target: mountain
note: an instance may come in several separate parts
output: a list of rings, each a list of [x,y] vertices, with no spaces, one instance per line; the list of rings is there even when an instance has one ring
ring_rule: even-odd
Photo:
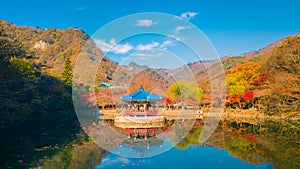
[[[70,115],[73,111],[72,99],[71,97],[70,88],[64,85],[62,81],[44,72],[40,65],[35,63],[39,55],[35,53],[32,47],[35,42],[30,40],[41,34],[41,30],[36,28],[20,27],[14,25],[8,22],[0,21],[0,76],[1,80],[0,87],[0,100],[1,104],[0,109],[0,129],[10,128],[16,125],[19,126],[24,122],[31,119],[32,120],[39,117],[51,115],[52,119]],[[52,121],[49,117],[49,122]]]
[[[162,91],[166,90],[169,84],[168,80],[164,80],[166,79],[158,73],[157,69],[153,69],[146,66],[140,66],[133,62],[126,66],[119,66],[117,71],[116,69],[115,74],[113,81],[115,85],[127,87],[129,88],[129,92],[133,92],[139,90],[141,84],[142,86],[143,84],[144,89],[148,91],[158,90]],[[152,85],[155,84],[157,85]]]
[[[26,51],[27,54],[26,59],[35,65],[36,68],[49,75],[57,78],[62,79],[63,68],[66,58],[70,58],[73,68],[78,56],[81,54],[83,46],[87,44],[91,44],[89,37],[85,32],[77,28],[69,28],[65,30],[60,30],[52,28],[45,30],[35,27],[18,26],[6,21],[0,21],[1,27],[8,33],[11,38],[15,38],[22,44],[22,48]],[[97,55],[101,55],[102,60],[98,72],[98,81],[107,81],[107,76],[111,76],[114,68],[116,67],[117,63],[112,61],[102,54],[102,51],[98,48],[95,47],[94,53]]]
[[[250,58],[262,55],[269,53],[279,47],[288,37],[286,37],[275,41],[269,45],[263,48],[258,50],[254,50],[243,54],[239,56],[246,58]]]
[[[1,103],[0,110],[0,129],[5,128],[19,124],[28,120],[42,116],[73,116],[74,111],[73,108],[71,88],[64,83],[64,78],[71,78],[63,75],[68,58],[70,62],[72,70],[79,55],[81,55],[93,63],[93,58],[82,50],[85,45],[90,45],[93,49],[93,55],[97,55],[102,59],[97,71],[96,83],[103,81],[108,82],[118,64],[112,61],[102,54],[101,50],[95,46],[93,42],[86,33],[77,28],[69,28],[65,30],[60,30],[53,28],[44,30],[37,27],[18,26],[6,21],[0,21],[0,76],[1,80],[0,85],[1,89],[0,94],[0,99]],[[89,67],[83,64],[83,68],[87,71]]]
[[[245,104],[245,99],[241,98],[245,92],[255,92],[255,105],[263,97],[269,97],[263,99],[268,100],[274,96],[278,96],[277,100],[280,100],[283,94],[279,96],[266,88],[270,87],[273,91],[287,90],[291,92],[296,89],[290,86],[297,83],[295,75],[297,74],[298,60],[298,39],[300,35],[290,36],[276,41],[266,47],[256,51],[252,51],[239,56],[232,56],[224,57],[219,60],[201,61],[186,64],[179,68],[170,70],[166,69],[156,69],[142,66],[132,63],[127,66],[119,65],[103,55],[101,49],[99,49],[86,33],[77,28],[71,28],[64,30],[60,30],[53,28],[45,30],[35,27],[17,26],[9,22],[0,21],[0,28],[6,33],[1,33],[1,37],[9,40],[8,46],[1,45],[1,58],[6,61],[3,67],[2,75],[8,83],[3,85],[8,92],[2,95],[5,96],[11,93],[8,84],[14,83],[26,89],[30,89],[19,83],[26,81],[31,85],[35,86],[40,83],[34,84],[32,79],[51,78],[61,82],[65,78],[63,75],[67,59],[70,59],[72,68],[80,55],[91,63],[93,63],[97,57],[101,59],[101,64],[95,68],[98,68],[94,86],[86,86],[87,90],[93,91],[97,89],[100,82],[108,82],[113,83],[115,92],[121,94],[129,93],[138,90],[141,83],[146,90],[163,96],[165,92],[172,83],[182,80],[189,81],[195,81],[204,91],[204,99],[209,105],[211,94],[211,80],[219,78],[222,73],[229,77],[237,83],[236,79],[240,79],[239,86],[226,86],[239,88],[240,98],[230,99],[235,100],[241,99],[233,104],[238,104],[240,108]],[[275,80],[277,75],[282,74],[283,69],[295,69],[293,74],[287,74],[286,78],[291,77],[295,79],[287,79],[293,83],[287,85],[285,89],[278,88],[279,82]],[[9,67],[14,67],[14,71],[18,71],[26,75],[27,80],[16,77],[20,82],[11,78],[3,73],[9,74],[13,74]],[[89,66],[83,63],[81,66],[86,74],[91,71]],[[29,65],[30,70],[24,71],[20,65]],[[90,45],[93,51],[84,50],[85,45]],[[25,104],[37,101],[29,97]],[[14,104],[19,105],[20,100],[16,99]],[[82,79],[83,85],[85,80],[90,81],[94,79]],[[275,83],[277,88],[271,86],[271,82]],[[264,78],[269,77],[269,84]],[[274,66],[271,61],[278,64]],[[100,91],[108,92],[102,88]],[[278,60],[279,56],[284,58]],[[219,67],[221,62],[223,67]],[[275,68],[271,69],[270,65]],[[279,65],[280,68],[276,69]]]

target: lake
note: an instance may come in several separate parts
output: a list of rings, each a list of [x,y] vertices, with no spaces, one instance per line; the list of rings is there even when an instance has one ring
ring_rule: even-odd
[[[256,168],[269,169],[273,168],[278,169],[300,169],[300,126],[299,122],[276,121],[265,121],[258,124],[251,124],[247,122],[232,120],[222,120],[219,124],[214,132],[209,139],[202,143],[199,142],[201,130],[203,129],[203,122],[197,119],[191,129],[180,142],[174,146],[172,140],[164,139],[153,139],[150,135],[148,139],[136,138],[128,138],[128,140],[117,145],[109,151],[102,149],[89,138],[85,136],[79,135],[75,137],[71,134],[68,136],[54,136],[50,133],[35,133],[20,135],[24,141],[23,146],[18,145],[14,148],[7,148],[10,143],[1,143],[6,145],[2,152],[7,155],[3,164],[6,168],[92,168],[98,169],[107,168],[122,168],[127,169],[132,168],[155,169],[159,168],[178,169],[200,168],[229,169],[235,168],[252,169]],[[58,138],[63,137],[62,141],[55,144],[51,143]],[[166,132],[166,127],[162,130],[157,132],[157,134]],[[131,144],[137,140],[140,140],[140,144]],[[110,135],[110,133],[105,134]]]

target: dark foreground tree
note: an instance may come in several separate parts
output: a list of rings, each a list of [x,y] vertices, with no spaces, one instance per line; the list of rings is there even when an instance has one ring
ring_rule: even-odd
[[[63,80],[64,84],[71,87],[72,85],[73,69],[71,63],[71,61],[69,57],[67,57],[66,61],[65,59],[64,69],[63,76]]]

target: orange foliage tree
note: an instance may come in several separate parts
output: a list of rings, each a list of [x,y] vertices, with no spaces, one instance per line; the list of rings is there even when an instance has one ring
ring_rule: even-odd
[[[226,102],[227,105],[233,108],[239,107],[240,108],[248,108],[252,106],[253,104],[254,94],[253,90],[255,90],[257,86],[261,84],[262,82],[266,77],[264,74],[264,71],[262,66],[262,62],[247,62],[240,64],[228,71],[226,77],[226,87],[228,91],[228,94]]]

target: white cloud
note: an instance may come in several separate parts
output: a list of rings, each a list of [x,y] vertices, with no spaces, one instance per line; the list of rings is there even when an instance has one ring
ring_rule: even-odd
[[[163,49],[169,46],[175,46],[174,42],[170,40],[167,40],[163,42],[160,46],[160,48],[164,48]]]
[[[137,53],[135,54],[134,55],[134,56],[143,57],[152,56],[152,55],[145,53]]]
[[[184,19],[189,20],[195,17],[198,13],[194,12],[184,12],[186,13],[182,13],[180,17]]]
[[[122,45],[117,45],[113,48],[113,52],[119,54],[124,54],[131,50],[133,47],[127,43]]]
[[[150,51],[154,49],[166,49],[166,47],[170,46],[174,46],[176,45],[173,40],[170,40],[168,39],[162,42],[161,43],[156,41],[149,43],[143,44],[139,44],[136,46],[134,46],[128,43],[121,44],[116,42],[117,41],[113,38],[109,40],[107,40],[99,39],[95,40],[96,45],[104,52],[109,52],[117,54],[125,54],[129,52],[130,51],[134,50],[138,52],[145,51]],[[177,31],[178,33],[182,30],[187,29],[189,29],[185,27],[181,28],[181,27],[174,31]],[[147,56],[143,53],[137,53],[136,56]]]
[[[140,44],[136,47],[136,50],[141,51],[151,50],[152,49],[159,46],[160,44],[157,42],[152,42],[152,43],[144,45]]]
[[[136,26],[143,27],[147,27],[157,24],[155,23],[151,20],[147,19],[143,20],[137,20],[136,23],[137,21]]]
[[[142,65],[146,63],[147,62],[152,61],[150,62],[158,61],[159,63],[159,57],[163,56],[164,54],[163,52],[155,51],[140,51],[142,52],[138,52],[133,54],[128,57],[121,59],[123,60],[123,64],[129,64],[131,62],[135,62]]]
[[[117,44],[115,39],[112,39],[108,42],[104,41],[106,40],[97,39],[99,40],[95,40],[97,46],[104,52],[110,52],[118,54],[124,54],[133,49],[134,47],[127,43],[123,44]]]
[[[152,52],[148,53],[137,53],[133,54],[133,56],[142,57],[150,57],[157,56],[161,56],[164,54],[161,52],[157,52],[159,53],[155,52],[154,53]]]
[[[174,31],[174,34],[178,34],[183,30],[189,29],[192,27],[190,26],[178,26],[174,29],[173,33]]]
[[[150,67],[161,68],[174,68],[179,67],[184,64],[183,63],[178,56],[177,56],[166,50],[154,49],[155,50],[147,51],[142,51],[134,53],[125,58],[122,59],[123,63],[122,61],[121,65],[127,65],[132,62],[134,62],[140,65],[146,65]]]

